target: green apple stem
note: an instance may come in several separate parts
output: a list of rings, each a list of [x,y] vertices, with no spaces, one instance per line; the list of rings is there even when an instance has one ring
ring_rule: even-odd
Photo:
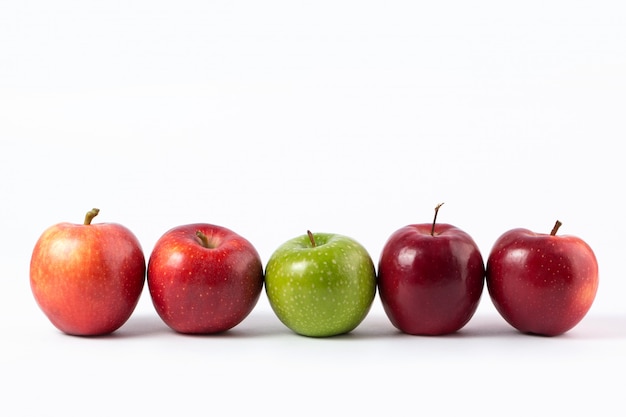
[[[431,236],[434,236],[435,232],[435,226],[438,213],[438,212],[440,208],[444,203],[439,203],[435,208],[435,212],[431,230]]]
[[[196,230],[196,235],[200,240],[201,245],[205,248],[211,248],[208,238],[202,231],[198,230],[197,232]]]
[[[94,218],[98,215],[99,211],[99,209],[97,208],[93,208],[93,209],[87,212],[85,216],[84,223],[84,225],[90,225],[93,219]]]
[[[558,230],[562,224],[559,220],[557,220],[553,228],[550,233],[550,235],[555,236]]]
[[[316,247],[316,243],[312,232],[309,230],[307,230],[307,234],[311,243],[312,247]]]

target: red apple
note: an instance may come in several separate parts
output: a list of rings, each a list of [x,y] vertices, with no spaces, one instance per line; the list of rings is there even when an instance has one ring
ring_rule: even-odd
[[[417,335],[439,335],[453,333],[462,328],[473,316],[478,306],[484,286],[485,269],[483,259],[477,245],[469,235],[458,228],[448,224],[436,224],[436,217],[441,204],[435,208],[435,218],[432,224],[415,224],[406,226],[393,233],[384,245],[379,262],[378,275],[378,285],[381,302],[388,317],[394,326],[405,333]]]
[[[501,235],[495,243],[488,258],[486,276],[488,291],[497,310],[506,321],[521,332],[549,336],[555,336],[567,332],[580,322],[590,309],[598,289],[598,264],[594,253],[588,244],[578,237],[555,235],[561,224],[558,220],[550,234],[540,234],[521,228],[511,230]]]
[[[148,263],[147,281],[154,307],[163,321],[174,330],[181,333],[196,334],[208,334],[226,331],[240,323],[252,311],[260,297],[264,281],[263,267],[259,254],[250,242],[229,229],[215,225],[199,223],[179,226],[167,231],[156,243]]]
[[[30,281],[32,292],[39,306],[55,327],[68,334],[83,336],[93,336],[107,334],[116,330],[126,322],[136,307],[144,285],[146,269],[145,259],[139,242],[130,230],[121,225],[112,223],[91,224],[92,219],[99,213],[97,208],[87,213],[83,224],[60,223],[45,230],[34,247],[30,265]]]

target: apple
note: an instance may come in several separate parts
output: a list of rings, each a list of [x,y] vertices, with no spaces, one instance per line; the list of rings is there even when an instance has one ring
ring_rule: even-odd
[[[483,291],[485,276],[485,267],[479,248],[470,235],[458,228],[449,224],[436,224],[436,218],[441,204],[435,208],[435,215],[432,223],[413,224],[400,228],[391,235],[383,247],[379,261],[378,272],[378,289],[383,309],[393,325],[404,333],[415,335],[441,335],[456,332],[468,323],[477,309]]]
[[[36,302],[54,326],[67,334],[81,336],[94,336],[112,333],[127,321],[136,307],[144,285],[146,269],[145,259],[139,242],[132,232],[121,224],[109,223],[91,224],[93,219],[100,211],[94,208],[86,214],[83,224],[60,223],[46,229],[35,244],[30,263],[30,285]]]
[[[226,331],[237,325],[246,318],[256,305],[262,292],[264,279],[262,262],[256,249],[249,241],[231,230],[220,226],[202,223],[177,226],[162,235],[155,245],[149,259],[147,274],[148,287],[153,304],[160,318],[171,328],[179,333],[192,334],[212,334]]]
[[[265,288],[271,307],[281,322],[294,332],[303,336],[318,337],[327,337],[347,333],[356,328],[368,314],[376,294],[376,273],[372,260],[365,248],[353,239],[342,235],[329,233],[312,233],[308,230],[306,234],[289,240],[276,249],[266,265],[265,278]]]
[[[504,319],[520,332],[548,336],[556,336],[567,332],[579,323],[587,313],[593,303],[598,287],[598,264],[594,253],[588,244],[577,236],[555,235],[562,224],[558,219],[550,233],[536,233],[523,228],[512,229],[504,233],[496,240],[488,257],[486,275],[487,288],[494,306]]]

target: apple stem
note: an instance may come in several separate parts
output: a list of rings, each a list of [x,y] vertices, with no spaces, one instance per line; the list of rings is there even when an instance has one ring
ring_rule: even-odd
[[[307,230],[307,234],[311,243],[312,247],[316,247],[316,244],[313,233],[309,230]]]
[[[557,220],[553,228],[550,233],[550,235],[555,236],[558,230],[562,224],[559,220]]]
[[[210,248],[211,246],[210,247],[209,241],[207,237],[202,231],[198,230],[197,232],[196,230],[196,235],[200,240],[201,245],[205,248]]]
[[[435,208],[435,212],[431,230],[431,236],[434,236],[435,232],[435,226],[438,213],[438,212],[440,208],[444,203],[439,203]]]
[[[98,215],[99,211],[99,209],[97,208],[93,208],[93,209],[87,212],[85,216],[84,223],[84,225],[90,225],[92,220]]]

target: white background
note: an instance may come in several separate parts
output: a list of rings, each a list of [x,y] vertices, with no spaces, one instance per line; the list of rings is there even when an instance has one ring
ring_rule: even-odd
[[[51,1],[0,1],[0,296],[2,415],[203,415],[247,413],[269,415],[435,415],[439,414],[540,415],[623,415],[623,376],[626,371],[626,307],[624,303],[624,166],[621,145],[626,133],[626,8],[618,1],[274,1]],[[516,226],[548,233],[557,218],[564,223],[559,233],[579,235],[593,247],[600,264],[600,289],[591,311],[577,327],[562,337],[544,338],[518,334],[497,315],[486,292],[474,319],[456,335],[432,338],[404,336],[391,327],[377,298],[369,316],[352,334],[328,339],[309,339],[290,333],[274,316],[264,295],[251,315],[234,330],[219,336],[191,337],[174,334],[158,319],[146,291],[130,321],[111,337],[90,339],[65,336],[53,328],[35,304],[27,281],[31,249],[45,228],[61,221],[81,222],[87,209],[102,209],[95,221],[123,223],[139,237],[147,258],[157,238],[172,226],[199,221],[227,226],[254,242],[265,263],[277,245],[308,230],[343,233],[363,243],[376,263],[383,244],[394,230],[409,223],[431,222],[435,204],[442,202],[438,221],[455,224],[474,236],[485,258],[497,236]]]

